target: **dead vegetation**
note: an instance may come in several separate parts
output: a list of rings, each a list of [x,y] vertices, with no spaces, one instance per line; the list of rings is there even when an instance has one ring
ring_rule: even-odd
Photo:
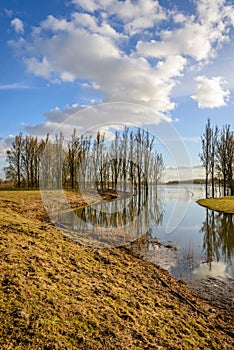
[[[1,191],[0,196],[0,255],[1,259],[0,272],[0,348],[5,350],[32,349],[100,349],[104,350],[119,349],[233,349],[234,341],[233,318],[206,303],[191,293],[183,283],[177,282],[161,269],[134,256],[125,248],[97,249],[81,246],[66,237],[47,220],[39,191]],[[73,205],[84,205],[82,198],[76,199],[73,192]]]

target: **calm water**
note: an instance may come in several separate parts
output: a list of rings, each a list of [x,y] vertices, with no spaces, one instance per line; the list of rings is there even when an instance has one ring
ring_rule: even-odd
[[[75,214],[70,212],[59,216],[57,220],[59,224],[71,231],[69,236],[82,243],[93,246],[117,246],[131,242],[142,236],[147,238],[139,244],[132,244],[132,249],[136,251],[146,259],[166,269],[177,279],[182,278],[187,281],[202,279],[209,277],[224,279],[234,279],[234,219],[233,215],[219,213],[208,210],[198,205],[195,200],[204,197],[204,186],[160,186],[157,191],[155,187],[151,188],[147,197],[142,194],[140,198],[137,196],[91,206],[77,210]],[[168,244],[176,247],[176,249],[167,248]],[[156,241],[160,241],[161,245],[157,245]]]
[[[147,259],[160,265],[169,271],[174,277],[189,280],[203,279],[208,277],[221,278],[221,279],[234,278],[234,216],[229,214],[225,214],[212,211],[198,205],[195,200],[204,197],[204,188],[200,186],[189,187],[184,186],[166,187],[162,187],[159,191],[159,196],[163,210],[163,221],[158,225],[153,226],[152,231],[152,236],[160,242],[164,244],[164,246],[159,248],[153,244],[149,244],[144,254]],[[165,245],[170,244],[177,247],[176,251],[165,249]]]

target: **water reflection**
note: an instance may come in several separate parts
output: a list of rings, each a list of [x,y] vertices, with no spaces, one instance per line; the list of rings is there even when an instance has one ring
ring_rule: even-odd
[[[193,271],[193,277],[194,275],[195,279],[199,279],[199,280],[210,277],[215,278],[223,279],[227,278],[231,278],[230,272],[229,272],[227,263],[223,262],[217,262],[213,261],[208,264],[204,263],[199,265],[200,266]]]
[[[58,217],[58,222],[68,229],[68,236],[81,243],[93,246],[115,246],[128,244],[134,252],[136,252],[145,259],[168,270],[171,275],[178,279],[182,279],[187,282],[194,291],[220,306],[226,305],[227,309],[232,311],[234,288],[234,216],[212,211],[199,206],[195,201],[199,198],[204,197],[203,189],[196,187],[191,188],[184,186],[167,186],[157,190],[152,187],[146,196],[136,196],[90,206],[80,209],[75,212],[69,212]],[[175,223],[174,217],[180,217],[172,232],[168,234],[166,228],[169,222]]]
[[[137,239],[142,236],[148,236],[152,225],[155,227],[162,224],[164,211],[161,199],[158,196],[157,187],[152,187],[150,191],[146,194],[125,197],[121,199],[101,203],[81,208],[75,211],[71,211],[58,215],[56,222],[61,226],[68,229],[68,231],[64,233],[77,241],[83,243],[83,238],[89,236],[89,241],[85,244],[96,246],[98,240],[102,244],[97,244],[101,247],[103,242],[110,246],[117,246],[122,245]]]
[[[211,268],[211,263],[214,259],[218,262],[221,260],[227,263],[231,263],[232,258],[234,254],[234,218],[232,214],[227,214],[219,212],[215,212],[208,209],[206,209],[206,218],[202,225],[200,232],[204,234],[203,239],[203,251],[207,257],[207,261]]]
[[[177,279],[181,278],[187,281],[197,279],[204,278],[204,275],[209,276],[218,276],[222,278],[234,277],[234,219],[233,215],[214,212],[199,206],[195,201],[204,195],[200,187],[196,187],[191,190],[185,187],[172,187],[162,188],[158,195],[164,210],[163,220],[154,226],[151,224],[152,230],[148,230],[147,240],[143,241],[133,247],[143,258],[161,266],[166,269]],[[175,227],[172,233],[168,235],[165,228],[170,218],[173,207],[175,213],[184,211],[185,215],[181,223]],[[168,249],[168,243],[178,249]],[[189,210],[185,211],[187,202],[189,202]],[[157,245],[156,241],[160,241],[161,245]]]
[[[136,241],[136,245],[133,245],[133,249],[146,259],[167,269],[174,277],[189,280],[203,278],[204,274],[211,275],[218,269],[224,271],[223,275],[234,277],[234,216],[205,209],[197,204],[196,200],[204,195],[202,187],[174,186],[162,187],[158,189],[152,185],[146,195],[127,197],[109,202],[105,202],[80,209],[74,212],[68,212],[58,216],[57,222],[68,229],[67,235],[78,242],[93,246],[115,246],[124,245]],[[172,233],[168,234],[166,228],[172,217],[178,216],[182,217],[183,213],[183,218],[175,227]],[[173,250],[168,248],[168,244],[177,247]],[[156,244],[158,240],[161,245]]]

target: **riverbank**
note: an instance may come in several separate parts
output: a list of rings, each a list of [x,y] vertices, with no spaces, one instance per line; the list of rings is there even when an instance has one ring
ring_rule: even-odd
[[[163,270],[133,255],[125,248],[97,249],[81,246],[66,237],[50,223],[47,217],[38,191],[1,191],[0,196],[0,246],[1,254],[0,277],[0,317],[1,321],[0,345],[1,349],[88,349],[185,349],[233,349],[234,343],[233,317],[204,301],[189,290],[184,283],[176,281]],[[72,207],[87,205],[85,201],[74,193],[65,193]],[[90,194],[90,201],[96,202],[98,198]]]
[[[217,198],[200,199],[196,202],[200,205],[212,210],[219,211],[230,214],[234,214],[234,196],[225,196],[227,197]]]

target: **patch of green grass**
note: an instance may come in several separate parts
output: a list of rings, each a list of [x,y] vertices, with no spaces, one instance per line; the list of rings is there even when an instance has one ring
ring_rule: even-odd
[[[198,200],[197,203],[202,206],[206,207],[212,210],[218,211],[226,213],[234,214],[234,196],[228,196],[226,197],[218,198],[214,198],[202,199]]]

